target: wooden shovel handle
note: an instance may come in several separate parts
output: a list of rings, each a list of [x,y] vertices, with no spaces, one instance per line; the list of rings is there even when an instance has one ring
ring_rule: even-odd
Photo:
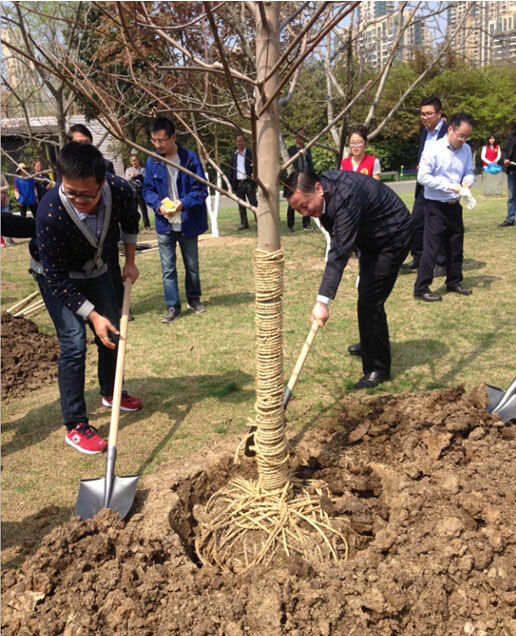
[[[124,282],[124,292],[122,310],[122,315],[120,321],[119,337],[117,358],[115,379],[112,400],[112,409],[109,436],[108,447],[116,447],[117,442],[122,390],[125,360],[125,356],[127,337],[131,288],[131,280],[128,276]]]
[[[298,377],[302,369],[316,334],[318,330],[318,323],[314,321],[309,332],[298,358],[292,374],[288,383],[287,387],[292,394]]]

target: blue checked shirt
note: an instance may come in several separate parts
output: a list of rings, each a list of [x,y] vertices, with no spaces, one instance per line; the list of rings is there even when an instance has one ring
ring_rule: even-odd
[[[421,157],[417,178],[418,183],[424,186],[424,198],[441,202],[458,201],[461,197],[447,188],[452,184],[461,184],[467,176],[472,184],[474,180],[474,173],[471,148],[466,142],[459,150],[453,149],[449,144],[447,135],[425,148]]]

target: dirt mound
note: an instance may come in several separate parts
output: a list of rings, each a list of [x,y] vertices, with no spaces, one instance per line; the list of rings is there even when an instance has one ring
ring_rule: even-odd
[[[1,315],[1,339],[2,361],[1,377],[2,385],[2,400],[8,399],[39,388],[44,385],[54,382],[57,376],[57,360],[59,352],[58,342],[55,337],[39,332],[36,323],[28,319],[16,318],[4,311]]]
[[[248,577],[225,577],[209,567],[200,567],[192,545],[199,516],[208,497],[235,473],[253,475],[254,463],[249,459],[235,469],[229,449],[210,448],[180,464],[146,480],[131,518],[124,524],[114,512],[105,510],[88,522],[74,520],[52,531],[21,569],[5,571],[2,583],[2,633],[8,635],[130,635],[311,636],[387,636],[516,635],[516,540],[514,519],[516,466],[515,429],[486,412],[486,386],[467,394],[460,388],[432,393],[347,399],[337,420],[306,434],[297,447],[292,469],[301,477],[323,479],[333,496],[320,502],[331,516],[344,517],[357,535],[348,562],[307,563],[298,558],[282,558],[271,568],[257,568]]]

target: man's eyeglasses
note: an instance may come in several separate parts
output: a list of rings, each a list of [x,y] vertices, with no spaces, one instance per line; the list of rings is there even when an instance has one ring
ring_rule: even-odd
[[[462,135],[463,134],[459,135],[456,134],[456,136],[459,141],[463,141],[466,142],[470,140],[471,138],[470,136]]]
[[[170,138],[171,137],[168,137],[164,139],[157,139],[151,138],[151,143],[152,141],[153,145],[158,146],[165,144]]]
[[[77,199],[80,199],[85,202],[92,202],[98,195],[103,185],[100,185],[95,195],[80,194],[66,192],[63,187],[62,191],[69,200],[73,201]]]
[[[433,112],[421,112],[420,114],[421,118],[428,118],[436,114],[436,111],[431,111]]]
[[[363,141],[358,141],[356,142],[350,142],[349,145],[351,147],[364,145],[365,142]]]

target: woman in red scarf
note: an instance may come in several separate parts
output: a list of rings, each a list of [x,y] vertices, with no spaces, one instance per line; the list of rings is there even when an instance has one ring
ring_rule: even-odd
[[[367,145],[367,128],[364,126],[358,126],[350,130],[349,145],[351,155],[341,161],[341,170],[356,171],[374,178],[380,180],[381,169],[379,160],[373,156],[365,153]]]
[[[500,148],[494,135],[490,135],[487,139],[487,144],[483,148],[481,154],[481,158],[483,162],[483,167],[484,169],[488,167],[488,165],[492,163],[497,164],[500,159],[501,155]]]

